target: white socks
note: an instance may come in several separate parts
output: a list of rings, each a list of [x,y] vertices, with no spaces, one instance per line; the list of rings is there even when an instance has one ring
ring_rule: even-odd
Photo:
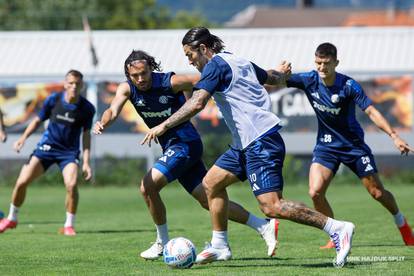
[[[212,237],[211,244],[213,248],[222,249],[228,247],[228,242],[227,231],[213,231],[213,235]]]
[[[65,227],[73,227],[75,222],[75,216],[77,215],[67,212],[66,213],[66,220],[64,226]]]
[[[9,214],[7,218],[8,220],[13,221],[17,221],[17,217],[19,209],[19,208],[15,206],[11,203],[10,205]]]
[[[343,222],[333,219],[328,217],[328,219],[323,229],[324,231],[330,235],[334,234],[336,232],[343,226]]]
[[[268,223],[269,222],[265,219],[256,217],[256,216],[250,213],[249,212],[249,217],[246,223],[248,226],[256,230],[258,233],[263,234],[264,231]]]
[[[164,245],[169,241],[168,228],[168,226],[166,222],[165,224],[161,225],[155,225],[157,230],[157,241]]]
[[[405,224],[405,220],[404,217],[400,211],[397,214],[393,215],[395,223],[399,229],[401,227]]]

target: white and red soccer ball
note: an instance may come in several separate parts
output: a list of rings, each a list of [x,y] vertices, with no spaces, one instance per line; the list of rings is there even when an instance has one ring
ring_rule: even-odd
[[[174,268],[190,268],[194,263],[196,259],[196,249],[194,245],[191,241],[187,239],[182,237],[178,237],[170,240],[165,246],[163,252],[163,257],[164,261],[169,267]]]

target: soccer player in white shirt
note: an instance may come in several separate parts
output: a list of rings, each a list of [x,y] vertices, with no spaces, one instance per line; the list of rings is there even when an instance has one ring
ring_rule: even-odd
[[[201,78],[194,88],[193,96],[175,113],[161,124],[149,130],[141,143],[148,143],[176,125],[188,120],[202,110],[212,96],[216,102],[232,135],[233,145],[216,162],[203,179],[203,185],[207,194],[213,227],[212,243],[197,256],[196,263],[206,263],[231,259],[232,255],[227,239],[228,201],[226,187],[233,183],[247,179],[263,213],[270,218],[282,218],[321,229],[328,233],[336,245],[337,255],[335,261],[335,266],[343,266],[351,247],[354,225],[349,222],[335,220],[305,206],[304,204],[285,199],[282,197],[283,185],[282,168],[285,155],[285,148],[283,140],[278,131],[280,120],[271,110],[270,98],[262,84],[276,85],[284,82],[290,73],[290,63],[283,63],[280,67],[283,72],[272,70],[265,71],[256,65],[244,59],[222,51],[224,47],[220,38],[211,34],[207,28],[197,27],[189,30],[182,39],[183,49],[191,65],[195,66],[201,73]]]

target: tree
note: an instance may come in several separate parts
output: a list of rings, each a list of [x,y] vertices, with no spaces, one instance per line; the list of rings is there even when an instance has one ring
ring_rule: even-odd
[[[89,18],[90,24],[93,29],[150,29],[173,28],[187,28],[201,25],[208,26],[210,25],[205,18],[198,14],[191,14],[184,11],[177,13],[174,17],[167,7],[157,5],[156,0],[125,0],[121,1],[107,0],[0,0],[0,30],[71,30],[82,29],[82,23],[81,19],[84,14]]]

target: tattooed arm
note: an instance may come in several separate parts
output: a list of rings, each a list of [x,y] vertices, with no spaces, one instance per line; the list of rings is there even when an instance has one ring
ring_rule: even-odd
[[[291,63],[286,61],[283,61],[277,68],[276,70],[270,69],[272,70],[267,70],[267,79],[265,84],[270,85],[276,86],[279,85],[285,85],[286,81],[289,77],[291,73]]]
[[[153,139],[157,144],[157,137],[163,135],[167,130],[172,128],[180,124],[189,120],[203,109],[206,105],[211,96],[209,92],[203,89],[199,89],[201,90],[194,91],[193,96],[178,110],[169,118],[159,125],[149,130],[144,138],[141,142],[141,146],[147,142],[150,147]]]

